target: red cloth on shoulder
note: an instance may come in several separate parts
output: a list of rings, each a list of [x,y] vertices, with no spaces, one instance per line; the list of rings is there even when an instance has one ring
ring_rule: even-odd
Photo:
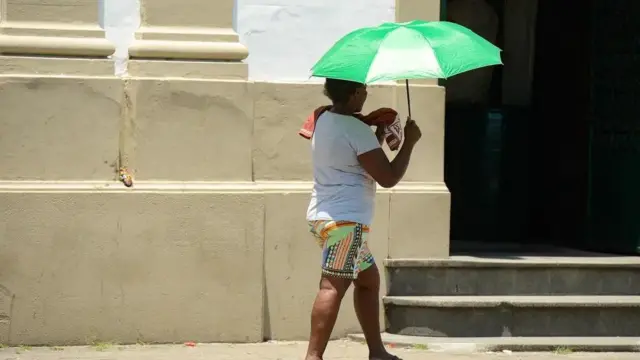
[[[367,115],[357,114],[352,115],[370,126],[383,126],[385,129],[385,140],[390,149],[394,151],[398,149],[402,141],[402,129],[400,120],[397,111],[389,108],[381,108]],[[314,132],[316,123],[318,119],[324,112],[329,110],[332,106],[323,106],[318,108],[307,118],[298,134],[307,139],[311,139]]]

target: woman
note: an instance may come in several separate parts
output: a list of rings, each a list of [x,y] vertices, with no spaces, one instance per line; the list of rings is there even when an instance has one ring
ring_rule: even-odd
[[[370,127],[351,115],[361,112],[367,97],[366,85],[342,80],[326,79],[325,94],[332,102],[332,108],[321,115],[318,119],[312,139],[312,153],[314,173],[314,186],[307,216],[312,232],[318,239],[323,251],[320,288],[314,303],[311,318],[311,334],[306,360],[321,360],[337,318],[341,302],[350,284],[354,284],[354,307],[369,348],[369,358],[373,360],[395,360],[399,359],[388,353],[381,340],[379,317],[379,300],[380,278],[379,271],[367,245],[367,238],[373,215],[376,189],[376,182],[386,189],[395,186],[405,174],[414,146],[422,135],[414,120],[408,119],[405,128],[405,139],[401,149],[393,161],[389,161],[381,147],[384,133],[380,127],[374,134]]]

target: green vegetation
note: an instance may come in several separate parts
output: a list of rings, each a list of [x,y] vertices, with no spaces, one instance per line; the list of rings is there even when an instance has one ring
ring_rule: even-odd
[[[554,348],[554,353],[562,355],[565,355],[573,353],[573,351],[571,348],[565,347],[559,347],[555,349]]]
[[[113,345],[112,343],[106,342],[97,342],[93,344],[93,348],[97,351],[106,351],[112,347]]]

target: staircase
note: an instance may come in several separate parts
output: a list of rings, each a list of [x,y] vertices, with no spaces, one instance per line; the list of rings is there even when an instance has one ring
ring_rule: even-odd
[[[468,344],[482,350],[508,349],[513,350],[551,350],[555,348],[574,348],[579,350],[634,351],[640,349],[640,257],[517,257],[483,258],[467,256],[454,256],[449,259],[435,260],[386,260],[389,289],[384,301],[387,319],[386,341],[398,344],[416,345]]]

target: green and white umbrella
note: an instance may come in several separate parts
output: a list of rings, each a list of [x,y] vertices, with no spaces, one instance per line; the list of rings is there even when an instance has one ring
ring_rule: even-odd
[[[427,22],[418,20],[404,23],[385,23],[377,27],[361,28],[350,33],[338,41],[312,68],[312,76],[345,80],[366,84],[382,81],[406,80],[408,96],[408,81],[412,79],[439,78],[447,78],[468,71],[488,66],[502,64],[499,48],[466,27],[450,22],[441,21]]]

